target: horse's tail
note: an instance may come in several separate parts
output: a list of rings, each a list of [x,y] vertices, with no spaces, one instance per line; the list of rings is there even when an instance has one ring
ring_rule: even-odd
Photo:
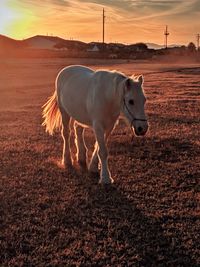
[[[54,130],[58,128],[59,129],[60,129],[62,124],[61,121],[61,114],[58,106],[57,99],[57,92],[55,91],[54,93],[42,107],[43,111],[42,112],[42,116],[44,120],[42,124],[42,126],[45,126],[46,128],[46,132],[47,132],[51,135],[53,135]]]

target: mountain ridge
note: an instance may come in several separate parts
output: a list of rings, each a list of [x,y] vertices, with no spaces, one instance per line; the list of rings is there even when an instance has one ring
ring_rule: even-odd
[[[17,40],[9,37],[5,35],[0,35],[0,45],[8,46],[13,48],[19,46],[30,48],[52,49],[59,45],[64,44],[63,45],[71,43],[76,43],[82,45],[102,44],[100,43],[102,42],[91,42],[87,43],[79,40],[70,40],[62,38],[58,36],[57,36],[35,35],[22,40]],[[164,45],[162,45],[154,43],[147,43],[149,42],[145,43],[149,49],[156,49],[156,50],[165,48],[164,47]],[[168,46],[170,48],[175,47],[179,47],[182,45],[173,44]],[[121,43],[115,43],[111,45],[119,45],[126,46],[125,44]],[[139,44],[137,43],[139,42],[136,43],[129,44],[132,45]],[[110,45],[112,44],[110,43],[106,43]],[[144,43],[142,42],[140,42],[140,43]]]

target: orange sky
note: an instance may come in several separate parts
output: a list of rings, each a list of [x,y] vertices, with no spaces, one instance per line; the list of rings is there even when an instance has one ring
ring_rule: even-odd
[[[21,39],[40,34],[50,34],[63,37],[67,39],[78,39],[86,42],[95,41],[101,41],[102,37],[102,8],[104,7],[106,11],[106,31],[105,38],[106,42],[121,42],[125,43],[146,42],[152,42],[162,44],[164,39],[163,33],[166,24],[168,24],[170,33],[169,39],[169,43],[182,44],[187,44],[191,41],[196,42],[196,34],[200,32],[200,0],[105,0],[101,1],[97,0],[36,0],[0,0],[0,33],[17,39]]]

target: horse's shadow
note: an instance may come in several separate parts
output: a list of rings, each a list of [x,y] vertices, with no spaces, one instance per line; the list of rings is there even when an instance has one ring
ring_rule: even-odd
[[[98,185],[99,175],[90,175],[78,169],[63,171],[65,170],[59,170],[58,166],[52,167],[52,162],[47,162],[46,169],[50,168],[49,179],[55,180],[55,174],[61,181],[59,189],[63,195],[68,194],[63,186],[70,184],[74,191],[74,196],[71,196],[70,203],[66,202],[65,209],[56,212],[56,214],[52,214],[57,230],[47,238],[55,238],[60,230],[70,234],[65,236],[64,245],[70,247],[79,245],[78,249],[69,256],[76,259],[82,255],[83,259],[82,263],[86,266],[175,266],[185,267],[183,266],[199,266],[190,253],[190,251],[185,248],[181,236],[177,229],[171,236],[166,233],[165,225],[167,220],[166,216],[151,217],[142,212],[137,206],[137,203],[132,200],[118,183],[110,186],[106,186]],[[158,159],[165,162],[167,154],[169,160],[173,161],[177,159],[178,154],[186,150],[192,153],[196,153],[199,147],[195,147],[189,142],[184,142],[174,138],[162,140],[162,145],[158,139],[146,138],[145,140],[139,139],[135,140],[133,148],[130,148],[130,143],[123,139],[123,146],[130,154],[136,158],[143,156],[145,161],[149,157],[151,160]],[[182,223],[183,218],[176,215],[171,218],[172,221],[181,221]],[[141,144],[146,152],[143,154],[139,154]],[[111,155],[115,152],[116,148],[111,143]],[[51,188],[51,194],[57,193],[58,188]],[[189,215],[187,220],[197,220]],[[117,152],[121,154],[121,143]],[[155,149],[156,153],[151,151],[153,146]],[[134,152],[138,149],[138,153]]]
[[[79,182],[80,190],[84,191],[87,196],[85,199],[76,199],[74,205],[67,208],[66,213],[61,215],[60,222],[65,227],[74,231],[78,231],[83,239],[87,236],[87,244],[92,247],[94,251],[94,257],[97,252],[102,251],[101,258],[96,257],[97,261],[92,263],[96,266],[121,266],[182,266],[197,266],[197,264],[191,257],[182,244],[178,237],[174,239],[166,236],[162,227],[164,220],[148,217],[139,210],[134,203],[131,202],[115,185],[109,186],[95,186],[94,183],[90,183],[89,180]],[[84,178],[79,176],[78,180]]]

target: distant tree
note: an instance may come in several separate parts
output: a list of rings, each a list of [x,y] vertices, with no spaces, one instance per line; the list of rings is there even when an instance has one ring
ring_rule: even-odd
[[[148,46],[144,43],[135,43],[137,44],[132,44],[127,46],[126,49],[127,47],[129,51],[136,52],[140,52],[147,51],[148,50]]]
[[[183,44],[180,48],[183,50],[186,50],[186,46],[184,45]]]
[[[135,45],[141,50],[148,50],[148,46],[144,43],[136,43]]]
[[[192,42],[190,42],[187,47],[188,51],[191,52],[195,52],[196,51],[196,47],[194,43]]]

